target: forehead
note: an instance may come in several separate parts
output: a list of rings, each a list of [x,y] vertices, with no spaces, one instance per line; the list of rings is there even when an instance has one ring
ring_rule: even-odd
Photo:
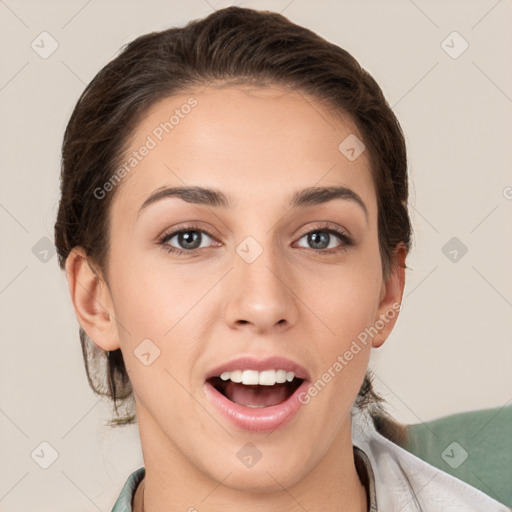
[[[343,185],[354,189],[370,203],[374,194],[368,156],[366,150],[355,160],[349,160],[339,146],[348,138],[362,139],[352,119],[332,109],[305,93],[278,86],[210,86],[163,99],[152,106],[135,129],[123,162],[130,158],[135,165],[127,172],[115,199],[125,209],[136,203],[140,206],[149,193],[162,186],[200,185],[219,189],[242,204],[278,201],[291,197],[292,192],[302,187]]]

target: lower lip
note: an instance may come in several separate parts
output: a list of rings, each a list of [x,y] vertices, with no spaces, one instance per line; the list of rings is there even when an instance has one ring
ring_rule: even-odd
[[[302,405],[298,397],[307,390],[310,384],[305,380],[301,384],[289,398],[282,403],[272,406],[260,408],[253,408],[242,406],[231,401],[223,395],[207,382],[204,385],[206,394],[221,413],[225,417],[233,424],[241,429],[260,432],[271,431],[282,428],[286,425],[296,416]]]

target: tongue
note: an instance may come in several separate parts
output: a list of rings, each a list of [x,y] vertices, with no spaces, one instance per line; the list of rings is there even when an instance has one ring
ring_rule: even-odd
[[[270,406],[278,404],[286,400],[290,394],[290,390],[288,384],[276,384],[272,386],[256,385],[245,385],[228,381],[225,389],[225,393],[228,399],[238,404],[246,406]]]

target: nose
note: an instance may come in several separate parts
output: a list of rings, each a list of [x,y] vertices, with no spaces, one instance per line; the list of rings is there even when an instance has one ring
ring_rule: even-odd
[[[245,324],[255,334],[269,333],[275,330],[283,330],[295,324],[298,316],[297,298],[293,291],[294,286],[292,273],[287,267],[283,257],[269,247],[261,247],[259,256],[253,261],[244,254],[243,249],[234,254],[234,267],[230,274],[230,281],[228,285],[229,295],[225,310],[225,321],[232,328],[238,329]],[[254,252],[255,246],[244,246]]]

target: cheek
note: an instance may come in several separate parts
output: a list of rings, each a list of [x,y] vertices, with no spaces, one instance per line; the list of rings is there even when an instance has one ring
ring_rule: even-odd
[[[315,350],[321,361],[320,379],[334,383],[329,386],[333,393],[332,397],[344,397],[348,400],[357,393],[367,368],[371,347],[371,339],[368,335],[368,328],[374,324],[378,311],[382,281],[381,265],[377,244],[371,249],[353,259],[353,264],[326,267],[320,272],[301,273],[302,298],[314,314],[309,324],[317,324],[322,334],[315,337],[316,341]]]
[[[358,279],[354,278],[349,284],[346,280],[338,292],[338,299],[336,305],[331,304],[331,312],[333,328],[338,338],[346,344],[347,340],[353,340],[375,321],[379,300],[379,293],[380,287],[375,283],[370,280],[364,279]],[[337,295],[331,294],[331,298]]]
[[[344,390],[343,394],[347,397],[347,385],[355,394],[358,389],[360,379],[366,370],[371,348],[371,343],[366,334],[366,329],[373,324],[377,308],[377,303],[373,287],[368,283],[362,283],[358,281],[356,286],[349,287],[347,281],[344,286],[339,286],[337,293],[331,290],[325,316],[327,325],[332,332],[319,340],[320,345],[318,348],[325,370],[343,377],[336,379],[338,384],[342,384]]]
[[[119,319],[132,327],[136,333],[147,337],[154,336],[160,338],[170,332],[179,321],[202,296],[209,285],[206,278],[197,279],[197,274],[189,271],[183,272],[178,265],[173,266],[166,264],[163,252],[155,257],[149,257],[143,254],[136,255],[136,250],[133,250],[134,257],[122,260],[118,259],[112,272],[112,285],[116,312]],[[116,261],[113,256],[112,261]]]
[[[170,264],[161,256],[154,258],[140,253],[138,257],[128,258],[113,267],[112,278],[112,293],[114,298],[115,312],[118,323],[118,335],[123,348],[130,357],[143,341],[149,339],[160,349],[160,357],[154,361],[182,379],[187,378],[185,370],[191,367],[201,350],[201,333],[205,323],[204,309],[209,303],[208,291],[219,281],[218,271],[193,271],[188,267]]]
[[[349,265],[318,267],[302,274],[300,278],[301,286],[301,296],[305,298],[304,302],[309,305],[312,311],[323,323],[323,328],[326,332],[327,339],[338,340],[342,345],[355,337],[362,331],[374,322],[379,305],[382,282],[379,254],[372,256],[360,256],[357,264]]]
[[[200,299],[213,284],[206,278],[200,280],[167,265],[146,259],[142,255],[118,263],[112,273],[111,282],[120,342],[126,367],[139,403],[150,410],[159,411],[173,419],[171,423],[192,414],[189,396],[184,390],[192,388],[191,371],[201,349],[197,332],[199,326],[197,315],[201,304]],[[174,407],[176,403],[180,404],[179,408]]]
[[[345,271],[331,274],[331,279],[323,281],[323,292],[309,296],[311,306],[323,322],[319,324],[318,319],[314,318],[310,324],[319,325],[323,334],[315,336],[315,358],[320,362],[315,376],[303,403],[314,403],[319,416],[330,417],[331,421],[325,429],[324,436],[335,435],[346,414],[350,410],[362,384],[368,365],[371,349],[371,339],[367,333],[368,326],[373,325],[377,311],[379,294],[378,272],[373,272],[368,268],[366,272],[353,268]]]

